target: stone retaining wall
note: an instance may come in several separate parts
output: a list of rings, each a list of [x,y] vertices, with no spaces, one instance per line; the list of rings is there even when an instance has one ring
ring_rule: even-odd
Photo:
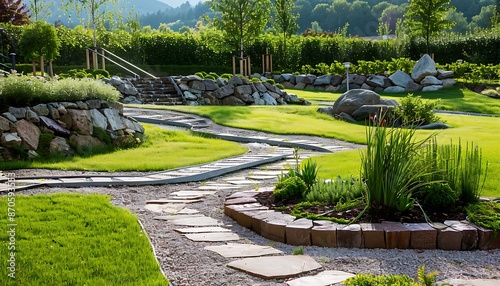
[[[479,227],[466,221],[446,221],[442,223],[436,223],[437,229],[426,223],[402,223],[398,222],[364,223],[344,225],[326,221],[314,221],[307,219],[298,219],[287,214],[271,210],[259,203],[257,197],[261,194],[272,192],[272,188],[262,188],[257,191],[253,190],[235,193],[226,199],[224,207],[224,213],[244,227],[251,229],[257,233],[271,240],[292,245],[311,245],[325,247],[405,249],[430,249],[453,250],[484,250],[500,248],[500,235],[494,236],[493,231]]]
[[[27,107],[8,107],[8,111],[0,114],[0,161],[10,161],[19,159],[19,148],[27,152],[29,156],[34,157],[38,156],[37,151],[39,147],[41,133],[51,133],[55,138],[51,140],[49,150],[50,154],[60,154],[68,156],[75,154],[75,150],[105,145],[105,143],[94,136],[94,127],[99,127],[105,130],[112,140],[114,144],[118,145],[125,140],[129,140],[132,136],[141,138],[145,129],[135,120],[123,116],[123,106],[119,103],[112,103],[102,100],[95,99],[86,101],[70,102],[56,102]]]

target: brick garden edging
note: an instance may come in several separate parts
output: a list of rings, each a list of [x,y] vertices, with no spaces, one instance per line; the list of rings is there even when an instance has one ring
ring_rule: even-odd
[[[366,223],[344,225],[326,221],[314,221],[307,219],[297,219],[293,216],[272,210],[258,202],[257,195],[268,192],[272,192],[273,188],[262,188],[260,189],[234,193],[226,199],[224,206],[224,213],[242,226],[251,229],[255,232],[271,240],[292,245],[355,248],[418,249],[465,250],[484,250],[500,248],[500,235],[494,236],[493,231],[479,227],[467,221],[446,221],[442,223],[436,223],[440,229],[433,228],[428,223],[402,223],[398,222]]]

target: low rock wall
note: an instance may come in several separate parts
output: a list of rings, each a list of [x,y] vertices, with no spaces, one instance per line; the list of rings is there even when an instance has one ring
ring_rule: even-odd
[[[32,157],[38,156],[37,150],[40,146],[40,138],[43,132],[53,134],[53,138],[50,143],[49,150],[50,154],[60,154],[68,156],[75,154],[75,150],[107,145],[97,137],[94,132],[97,127],[105,130],[112,142],[118,145],[132,136],[141,138],[145,129],[135,120],[123,116],[123,106],[119,103],[112,103],[96,99],[92,100],[73,102],[56,102],[27,107],[8,107],[8,111],[4,112],[0,115],[0,161],[10,161],[19,159],[19,151],[22,150]]]

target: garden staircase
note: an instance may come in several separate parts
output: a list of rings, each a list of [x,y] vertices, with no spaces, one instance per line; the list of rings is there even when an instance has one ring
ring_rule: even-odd
[[[161,77],[157,78],[145,78],[137,79],[132,82],[140,94],[144,104],[167,105],[181,105],[185,104],[185,100],[182,93],[177,85],[174,80],[170,77]]]

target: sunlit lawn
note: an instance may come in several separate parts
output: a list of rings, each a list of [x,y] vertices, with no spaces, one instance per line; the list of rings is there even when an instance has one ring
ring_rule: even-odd
[[[205,138],[181,131],[173,131],[161,129],[152,125],[144,124],[147,138],[143,144],[137,148],[121,150],[111,153],[96,155],[84,158],[77,156],[67,159],[61,158],[57,158],[52,161],[39,161],[29,162],[29,161],[6,163],[2,163],[1,169],[36,168],[41,168],[71,170],[104,171],[112,172],[115,171],[158,171],[193,165],[210,162],[233,156],[240,155],[247,152],[247,148],[236,143],[227,141]]]
[[[102,195],[62,194],[23,196],[19,195],[15,197],[15,249],[7,249],[11,234],[4,230],[0,233],[1,273],[0,285],[148,285],[169,285],[163,276],[153,254],[149,241],[141,229],[136,217],[126,210],[111,205],[109,197]],[[15,279],[8,278],[7,259],[12,251],[15,255]],[[7,198],[5,195],[0,201],[0,210],[7,215]],[[9,223],[6,215],[1,215],[0,222],[4,227]]]

